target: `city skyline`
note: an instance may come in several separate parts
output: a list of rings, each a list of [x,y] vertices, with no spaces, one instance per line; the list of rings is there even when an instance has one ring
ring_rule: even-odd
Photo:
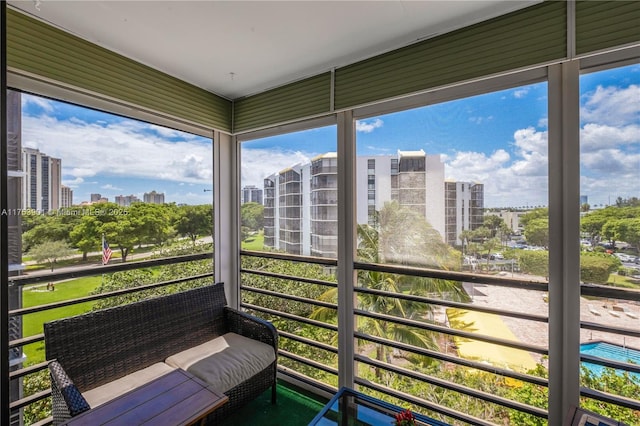
[[[482,181],[485,185],[485,206],[489,208],[547,206],[547,85],[543,82],[360,120],[356,123],[358,155],[390,154],[402,150],[423,150],[429,155],[440,154],[445,164],[445,178],[460,181]],[[212,148],[210,139],[65,103],[23,94],[23,146],[40,149],[57,158],[64,158],[62,183],[72,189],[76,200],[86,200],[91,192],[100,192],[112,199],[126,191],[142,198],[145,191],[154,187],[165,193],[167,202],[194,204],[210,203],[212,174]],[[613,204],[617,197],[627,198],[640,195],[638,176],[640,155],[640,66],[635,65],[581,76],[581,140],[582,148],[581,193],[587,195],[591,205]],[[322,128],[245,142],[242,146],[242,186],[254,185],[260,188],[265,176],[295,164],[308,161],[319,154],[336,150],[336,126]]]

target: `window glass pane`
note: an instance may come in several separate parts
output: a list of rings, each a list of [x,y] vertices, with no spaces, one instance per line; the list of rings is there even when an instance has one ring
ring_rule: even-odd
[[[242,182],[243,194],[250,188],[262,197],[262,202],[244,200],[241,206],[242,248],[247,249],[281,251],[285,253],[335,258],[337,254],[337,167],[335,126],[266,138],[242,143]]]
[[[10,274],[15,280],[11,288],[10,310],[42,305],[144,285],[174,280],[201,274],[213,275],[212,259],[112,273],[101,273],[97,267],[93,276],[66,279],[46,278],[51,273],[70,273],[83,268],[199,252],[212,252],[212,140],[179,131],[29,94],[8,90],[9,141],[8,148],[9,200],[10,208],[6,213],[9,220]],[[210,277],[128,294],[12,317],[10,340],[42,334],[44,322],[212,282]],[[30,366],[44,361],[44,342],[38,341],[12,351],[12,365]],[[12,400],[44,390],[48,385],[46,371],[24,377],[22,386],[12,390]],[[25,424],[29,424],[50,414],[48,406],[37,403],[24,409]]]
[[[523,403],[546,408],[546,387],[509,378],[510,371],[538,376],[546,376],[548,339],[546,282],[548,273],[548,236],[547,83],[539,83],[357,121],[357,257],[364,264],[358,272],[357,305],[357,330],[371,339],[359,338],[357,353],[376,361],[359,361],[358,373],[361,378],[424,398],[497,424],[528,424],[528,415],[425,383],[416,384],[392,370],[398,366]],[[466,281],[447,280],[428,270],[421,273],[403,274],[397,265],[474,274]],[[539,282],[535,290],[504,282],[504,277],[524,283]],[[432,358],[419,351],[437,351],[445,358]],[[389,272],[367,263],[395,266]],[[383,338],[403,346],[395,348],[376,339]],[[518,347],[501,345],[499,339],[514,341]],[[540,394],[539,401],[528,398],[528,393]],[[475,370],[465,365],[468,361],[477,362]],[[478,275],[485,284],[474,284]]]
[[[278,364],[291,374],[306,376],[337,387],[337,328],[336,265],[338,233],[336,126],[329,126],[310,130],[280,135],[241,143],[241,188],[255,187],[262,191],[263,203],[245,201],[241,205],[241,247],[244,251],[241,257],[242,306],[251,313],[271,321],[280,332]],[[282,260],[261,252],[282,253],[296,256],[297,261]],[[320,263],[314,257],[326,258]]]
[[[581,75],[580,81],[580,148],[581,184],[580,188],[581,234],[581,281],[585,284],[581,301],[582,329],[580,335],[581,353],[619,362],[640,363],[640,338],[636,333],[640,326],[640,303],[637,295],[640,288],[640,167],[640,64]],[[582,384],[592,389],[636,399],[640,391],[640,373],[605,367],[599,364],[583,362],[581,374]],[[639,412],[584,397],[581,402],[583,407],[629,424],[637,424]],[[614,287],[618,292],[614,295],[605,291]],[[630,334],[621,329],[635,331]]]

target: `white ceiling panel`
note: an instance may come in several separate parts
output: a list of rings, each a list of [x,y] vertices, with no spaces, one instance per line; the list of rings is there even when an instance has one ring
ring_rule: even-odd
[[[96,1],[9,0],[11,6],[87,40],[205,89],[232,99],[256,93],[385,52],[439,34],[538,3],[539,0],[361,1]]]

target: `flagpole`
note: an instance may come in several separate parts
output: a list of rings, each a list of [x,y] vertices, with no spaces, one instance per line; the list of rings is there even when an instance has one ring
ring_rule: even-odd
[[[104,265],[104,249],[105,239],[105,235],[106,234],[102,233],[102,242],[100,250],[102,262],[103,267]],[[104,272],[102,272],[101,277],[101,287],[103,290],[104,286]]]

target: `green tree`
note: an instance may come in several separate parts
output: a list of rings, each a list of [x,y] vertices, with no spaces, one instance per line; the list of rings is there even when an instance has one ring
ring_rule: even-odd
[[[634,218],[630,218],[622,219],[618,221],[618,231],[620,239],[636,247],[640,248],[640,217],[636,217]]]
[[[548,247],[549,243],[549,229],[548,218],[536,218],[528,221],[524,231],[525,237],[528,243],[531,244],[544,247]]]
[[[115,220],[103,224],[101,230],[104,234],[108,242],[111,247],[116,247],[120,250],[122,262],[126,262],[127,257],[129,253],[140,240],[140,235],[139,222],[131,219],[125,215],[118,215]]]
[[[48,263],[52,272],[54,270],[54,266],[57,260],[73,255],[74,251],[68,247],[66,243],[62,241],[45,241],[33,247],[28,253],[31,256],[39,263]]]
[[[459,258],[445,245],[437,232],[418,214],[395,203],[387,203],[379,213],[379,230],[367,225],[359,225],[357,230],[358,244],[357,254],[360,261],[371,263],[387,263],[398,260],[406,264],[421,265],[424,257],[428,264],[443,268],[453,264],[459,266]],[[358,284],[363,287],[395,294],[406,293],[424,296],[438,294],[450,300],[467,300],[466,294],[458,283],[445,280],[413,277],[376,271],[363,271],[358,271]],[[357,329],[365,333],[413,345],[418,347],[434,349],[438,348],[436,335],[417,328],[360,316],[358,320]],[[364,293],[360,293],[357,300],[357,308],[390,316],[427,321],[433,306],[397,298]],[[311,318],[328,322],[335,321],[335,309],[320,307],[313,311]],[[375,344],[376,358],[382,361],[391,362],[391,349],[383,345]],[[324,301],[337,302],[337,288],[325,292],[320,298]],[[432,362],[429,358],[415,357],[415,361]],[[381,371],[376,368],[376,375],[380,378]]]
[[[502,242],[511,233],[509,228],[502,218],[496,215],[485,215],[483,221],[483,226],[489,229],[491,234],[491,238],[499,237]]]
[[[529,222],[536,219],[543,219],[548,218],[549,215],[548,208],[537,208],[528,212],[520,217],[520,224],[525,227],[526,227]]]
[[[527,250],[520,250],[517,255],[518,257],[518,263],[522,272],[543,277],[548,278],[549,274],[549,255],[548,251],[544,250],[533,251]]]
[[[608,282],[610,274],[619,268],[621,264],[618,258],[604,253],[598,253],[582,252],[580,258],[581,281],[586,283],[601,284],[605,284]]]
[[[84,261],[86,261],[88,253],[92,251],[101,251],[102,222],[95,216],[91,215],[86,215],[81,218],[79,223],[72,229],[69,236],[73,245],[82,251]]]
[[[250,231],[258,231],[263,228],[264,218],[264,207],[262,204],[254,202],[250,202],[242,204],[241,209],[241,222],[242,226],[249,228]]]
[[[458,269],[460,265],[460,253],[452,248],[443,241],[442,237],[425,219],[423,215],[407,207],[401,205],[396,201],[385,203],[383,207],[378,213],[378,246],[380,263],[393,263],[411,266],[428,266],[449,269]]]
[[[213,225],[213,209],[212,205],[202,205],[192,206],[186,206],[180,207],[176,224],[176,229],[178,233],[191,239],[193,246],[195,246],[198,236],[212,235]]]
[[[46,241],[64,241],[71,244],[70,231],[80,222],[81,217],[78,213],[78,208],[71,208],[52,211],[47,214],[33,215],[26,215],[22,216],[24,222],[26,220],[27,224],[23,224],[23,231],[22,235],[23,247],[23,251],[27,251],[32,247]]]
[[[615,243],[620,240],[620,226],[621,220],[617,219],[611,219],[603,224],[602,229],[602,237],[608,241],[612,247],[615,247]]]
[[[176,233],[171,225],[172,221],[172,209],[170,205],[147,203],[134,203],[126,210],[128,218],[133,225],[137,233],[137,238],[138,244],[152,244],[161,247]]]

